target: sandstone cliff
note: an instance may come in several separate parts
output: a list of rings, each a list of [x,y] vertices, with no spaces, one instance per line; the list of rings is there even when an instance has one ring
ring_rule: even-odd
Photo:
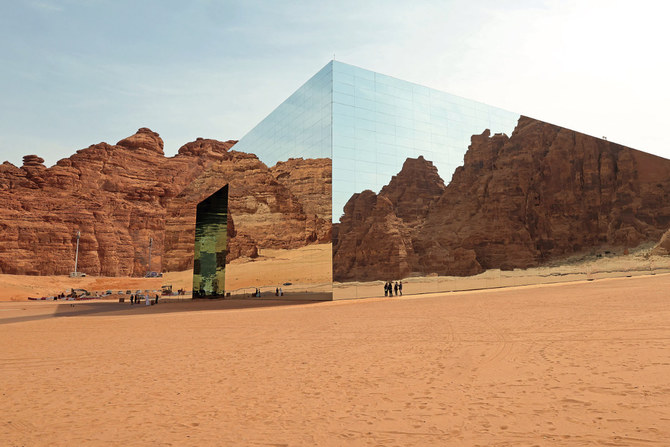
[[[383,188],[379,195],[369,190],[353,195],[344,208],[344,213],[339,224],[334,225],[333,250],[333,260],[334,278],[339,281],[346,280],[356,280],[400,278],[409,274],[418,262],[417,253],[413,246],[412,238],[417,226],[423,223],[430,206],[444,192],[445,186],[432,163],[420,157],[416,159],[407,159],[398,175],[393,177],[388,185]]]
[[[175,157],[166,158],[163,154],[163,142],[158,134],[143,127],[135,134],[112,145],[100,143],[81,150],[50,168],[45,167],[41,158],[33,155],[24,157],[24,165],[19,168],[7,162],[0,165],[0,273],[27,274],[66,274],[74,268],[75,233],[81,231],[79,270],[87,273],[114,276],[141,275],[147,270],[149,237],[154,239],[151,270],[191,267],[196,203],[216,189],[230,182],[230,214],[239,231],[230,241],[230,259],[244,255],[252,255],[260,248],[291,248],[325,241],[330,233],[330,217],[317,216],[306,198],[300,196],[300,187],[278,181],[273,174],[255,155],[231,151],[234,141],[222,142],[200,138],[183,146]],[[295,160],[296,170],[310,171],[330,181],[330,161]],[[279,229],[278,222],[283,217],[292,224]],[[330,203],[330,187],[322,202]]]
[[[294,178],[284,177],[280,179],[274,176],[282,171],[276,167],[269,169],[253,155],[230,150],[219,162],[212,163],[175,197],[167,206],[168,217],[166,231],[164,270],[176,271],[192,267],[193,261],[192,257],[195,232],[195,204],[220,188],[224,184],[229,183],[229,228],[228,261],[244,256],[254,258],[264,248],[297,248],[313,243],[331,243],[331,224],[330,211],[331,195],[331,163],[329,159],[290,159]],[[315,179],[308,184],[303,183],[304,178]],[[314,201],[326,205],[316,209]]]
[[[395,279],[409,271],[417,274],[472,275],[489,268],[525,268],[601,246],[635,247],[643,242],[657,241],[670,224],[670,161],[619,145],[526,117],[521,117],[512,136],[484,134],[473,136],[462,166],[456,170],[449,185],[440,193],[420,198],[421,203],[430,203],[427,213],[411,221],[396,210],[409,209],[407,204],[399,207],[394,195],[384,188],[376,199],[388,198],[395,213],[382,218],[386,227],[396,216],[401,222],[387,229],[379,229],[375,206],[357,216],[352,203],[362,199],[354,195],[340,224],[334,231],[338,239],[334,247],[334,275],[337,280]],[[389,240],[396,238],[396,234],[409,234],[396,244],[391,257],[398,260],[395,266],[371,248],[355,248],[360,236],[382,238],[379,231],[387,231]],[[376,272],[368,266],[384,262],[389,266]],[[376,229],[368,236],[365,229]],[[434,181],[437,189],[441,183]]]

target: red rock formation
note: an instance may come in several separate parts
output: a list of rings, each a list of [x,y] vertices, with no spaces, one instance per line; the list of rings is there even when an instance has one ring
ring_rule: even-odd
[[[501,135],[490,137],[487,132],[473,138],[462,168],[457,169],[450,184],[441,198],[431,209],[421,230],[414,240],[418,246],[436,244],[444,256],[455,246],[475,251],[478,262],[485,268],[524,268],[600,246],[634,247],[643,242],[657,240],[670,221],[670,161],[645,153],[522,116],[511,138]],[[440,273],[448,273],[450,269],[437,262],[422,262],[422,268]]]
[[[166,231],[166,256],[164,267],[168,270],[183,270],[192,266],[195,214],[194,205],[225,184],[229,184],[229,218],[234,229],[230,235],[228,247],[228,261],[244,256],[255,257],[263,248],[279,248],[288,249],[301,247],[314,242],[330,243],[331,221],[329,210],[331,201],[330,188],[314,187],[321,194],[321,198],[314,198],[311,190],[300,181],[306,175],[311,175],[330,186],[331,164],[329,159],[304,160],[299,159],[292,162],[296,185],[288,177],[279,182],[269,168],[252,155],[230,150],[221,162],[211,164],[168,205],[169,216]],[[327,205],[321,209],[323,216],[315,215],[316,209],[310,207],[310,199]]]
[[[652,254],[657,255],[670,255],[670,230],[667,230],[662,236],[660,240],[654,247],[651,252]]]
[[[143,148],[157,153],[163,155],[163,142],[158,133],[154,132],[147,128],[140,128],[135,134],[118,142],[116,145],[130,149],[136,149]]]
[[[639,243],[658,240],[670,223],[670,161],[645,153],[522,116],[512,136],[483,134],[474,136],[464,159],[464,165],[456,170],[451,182],[441,194],[421,198],[420,203],[431,203],[424,217],[418,216],[403,244],[414,252],[405,256],[411,265],[399,268],[424,274],[471,275],[489,268],[527,268],[600,246],[636,247]],[[375,253],[370,247],[360,251],[351,241],[364,242],[365,229],[373,227],[374,206],[369,204],[366,212],[364,205],[349,209],[336,230],[337,242],[334,247],[334,275],[336,279],[387,279],[387,274],[374,275],[368,264],[380,261],[363,253]],[[391,200],[394,209],[409,209],[409,203],[399,206]],[[392,182],[379,195],[388,194]],[[360,200],[355,195],[350,202]]]
[[[310,239],[322,243],[330,243],[332,239],[332,217],[332,200],[330,200],[332,191],[332,164],[330,159],[314,159],[292,158],[284,162],[278,162],[271,170],[272,174],[278,182],[286,187],[300,202],[308,219],[306,231],[310,233]]]
[[[416,225],[422,223],[431,204],[438,198],[445,188],[442,180],[431,162],[421,157],[417,159],[407,159],[400,173],[392,178],[391,182],[381,190],[379,196],[369,190],[353,195],[344,208],[344,213],[340,223],[335,226],[333,244],[333,263],[334,279],[338,281],[378,279],[389,280],[401,278],[410,274],[417,263],[416,251],[413,246],[412,237]]]
[[[158,134],[145,128],[114,145],[100,143],[81,150],[50,168],[44,167],[42,158],[31,156],[24,157],[24,166],[18,168],[7,162],[0,165],[0,273],[31,274],[66,274],[74,268],[75,233],[80,229],[81,235],[78,271],[114,276],[141,275],[146,271],[149,239],[153,237],[152,270],[175,266],[186,268],[192,264],[193,237],[196,203],[217,188],[231,182],[230,217],[236,227],[232,232],[230,257],[253,256],[261,248],[298,247],[310,242],[315,227],[320,234],[329,233],[330,216],[326,230],[303,211],[303,205],[254,155],[228,151],[236,142],[199,139],[183,146],[175,157],[167,158],[163,156],[163,143]],[[279,226],[282,217],[292,224]],[[320,165],[322,169],[330,169],[329,161]],[[166,245],[169,259],[163,260]],[[330,203],[330,194],[323,202]]]

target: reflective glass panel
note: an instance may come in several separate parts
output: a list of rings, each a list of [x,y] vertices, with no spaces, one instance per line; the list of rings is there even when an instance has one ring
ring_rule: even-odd
[[[227,251],[227,225],[228,203],[228,187],[227,185],[197,204],[196,219],[194,257],[193,286],[193,297],[209,297],[224,296],[225,288],[225,263]]]
[[[235,249],[227,268],[228,288],[234,296],[254,296],[299,299],[332,299],[332,216],[331,208],[333,84],[332,79],[332,64],[328,64],[290,96],[238,142],[232,150],[256,155],[266,166],[240,166],[249,180],[243,184],[231,184],[230,216],[235,228],[235,235],[231,237],[231,250]],[[353,97],[354,86],[342,83],[335,93],[343,97]],[[340,142],[345,146],[354,147],[353,135],[340,135]],[[352,100],[349,110],[342,108],[336,111],[343,116],[354,111]]]

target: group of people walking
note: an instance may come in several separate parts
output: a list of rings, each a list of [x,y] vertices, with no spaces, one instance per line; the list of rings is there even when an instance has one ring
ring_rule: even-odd
[[[402,296],[402,290],[403,284],[402,286],[402,281],[398,282],[397,280],[394,285],[393,282],[390,281],[384,284],[384,295],[387,296],[394,296],[394,292],[396,297],[398,295]]]

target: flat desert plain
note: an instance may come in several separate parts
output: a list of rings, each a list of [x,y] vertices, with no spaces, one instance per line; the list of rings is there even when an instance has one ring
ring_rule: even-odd
[[[150,307],[113,303],[0,302],[0,446],[143,445],[172,446],[234,445],[535,446],[559,445],[670,446],[670,275],[660,275],[504,289],[317,303],[231,300],[165,303]]]

